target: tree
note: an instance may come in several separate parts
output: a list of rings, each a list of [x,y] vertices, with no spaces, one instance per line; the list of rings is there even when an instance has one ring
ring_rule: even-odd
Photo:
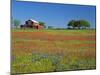
[[[71,20],[68,24],[68,28],[70,29],[70,27],[73,27],[73,30],[75,26],[74,25],[76,21],[75,20]]]
[[[48,26],[48,29],[53,29],[53,26]]]
[[[77,27],[79,30],[81,26],[82,27],[86,29],[86,27],[90,27],[90,23],[88,21],[84,20],[80,20],[74,21],[76,20],[71,20],[70,22],[69,20],[68,27],[70,30],[70,27],[74,27],[72,28],[75,29]]]
[[[46,26],[44,22],[39,22],[39,25],[44,26],[42,27],[46,28]]]
[[[76,26],[79,30],[81,26],[81,24],[79,20],[78,20],[76,22],[75,20],[73,27],[74,25],[74,29]]]
[[[11,25],[12,29],[14,25],[14,21],[12,16],[11,18]]]
[[[20,24],[20,21],[16,19],[14,21],[14,25],[17,29]]]
[[[86,29],[86,27],[90,27],[90,23],[88,21],[84,20],[80,20],[80,23],[82,27]]]

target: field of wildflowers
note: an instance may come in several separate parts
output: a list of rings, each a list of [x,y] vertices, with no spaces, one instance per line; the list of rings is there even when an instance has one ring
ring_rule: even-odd
[[[20,29],[13,29],[12,32],[12,44],[11,65],[12,63],[11,67],[12,73],[32,73],[49,72],[67,71],[77,70],[81,70],[94,69],[96,68],[96,37],[95,30],[42,30]]]

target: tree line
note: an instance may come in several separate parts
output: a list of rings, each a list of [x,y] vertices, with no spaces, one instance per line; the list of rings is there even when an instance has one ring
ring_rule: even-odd
[[[85,29],[90,28],[90,23],[86,20],[71,20],[67,23],[67,27],[69,28],[61,28],[64,29]],[[44,26],[44,28],[51,29],[62,29],[60,28],[55,28],[52,26],[50,26],[46,27],[46,23],[41,21],[38,23],[42,26]],[[20,20],[14,19],[13,21],[12,19],[12,23],[17,29],[19,25],[20,27],[20,22],[21,24]]]

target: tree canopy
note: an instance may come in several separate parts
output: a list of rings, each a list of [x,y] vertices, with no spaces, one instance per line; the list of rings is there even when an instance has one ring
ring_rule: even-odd
[[[70,23],[66,24],[68,25],[68,28],[73,27],[73,29],[78,28],[79,30],[81,26],[83,28],[90,27],[90,23],[88,21],[84,20],[72,20],[68,22]]]
[[[68,24],[68,26],[74,26],[75,20],[71,20]]]
[[[90,27],[90,23],[88,21],[84,20],[80,20],[80,25],[81,23],[82,27]]]
[[[44,27],[45,29],[46,27],[45,23],[40,21],[39,24],[40,25]]]
[[[16,19],[14,21],[14,26],[16,26],[16,28],[20,25],[20,21]]]

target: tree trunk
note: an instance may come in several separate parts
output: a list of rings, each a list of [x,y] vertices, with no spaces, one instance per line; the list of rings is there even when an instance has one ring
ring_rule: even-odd
[[[80,29],[80,27],[77,28]]]

